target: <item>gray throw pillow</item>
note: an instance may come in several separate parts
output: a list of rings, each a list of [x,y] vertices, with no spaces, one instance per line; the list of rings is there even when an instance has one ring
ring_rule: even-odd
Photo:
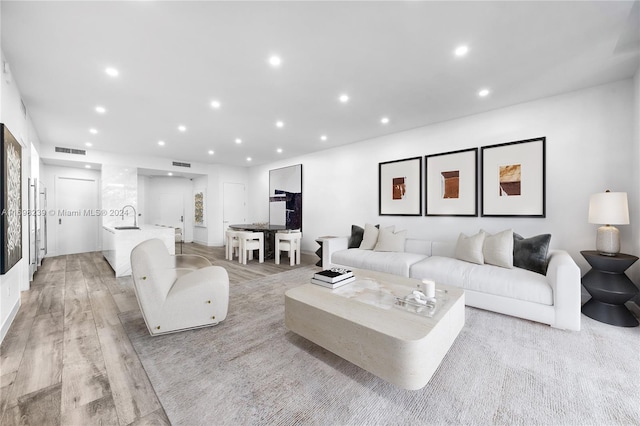
[[[513,261],[514,266],[532,271],[546,276],[548,264],[547,257],[551,236],[550,234],[544,234],[528,238],[524,238],[515,232],[513,235],[514,242]]]
[[[364,233],[364,228],[361,227],[356,225],[352,225],[351,230],[351,234],[348,241],[348,248],[359,248],[360,245],[362,241]]]

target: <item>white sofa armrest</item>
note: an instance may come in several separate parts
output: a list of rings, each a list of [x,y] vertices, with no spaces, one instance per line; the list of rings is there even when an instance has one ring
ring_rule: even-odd
[[[555,314],[555,323],[551,325],[556,328],[579,331],[581,326],[581,284],[580,269],[568,253],[562,250],[550,250],[548,269],[547,272],[547,280],[553,291],[553,299]]]
[[[226,318],[228,306],[228,297],[229,293],[228,274],[224,268],[217,266],[209,266],[195,270],[191,270],[177,279],[167,294],[163,307],[163,315],[170,317],[172,321],[179,321],[179,316],[189,316],[198,315],[205,319],[210,317],[212,311],[215,315],[215,322],[219,322]]]
[[[334,237],[322,239],[322,270],[330,269],[332,266],[332,255],[336,252],[342,250],[346,250],[348,247],[348,243],[349,237]]]

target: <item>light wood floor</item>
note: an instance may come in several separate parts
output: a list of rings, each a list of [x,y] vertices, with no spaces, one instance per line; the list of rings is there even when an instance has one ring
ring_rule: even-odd
[[[118,318],[119,313],[139,309],[132,286],[131,277],[115,278],[113,271],[99,252],[46,258],[34,278],[30,290],[22,293],[22,305],[0,348],[0,424],[8,426],[21,424],[40,425],[120,425],[169,424],[167,417]],[[183,251],[202,255],[228,270],[231,285],[291,269],[285,256],[279,266],[271,259],[260,265],[255,259],[245,266],[224,259],[224,248],[212,248],[194,244],[184,244]],[[318,259],[313,255],[303,253],[300,267],[315,263]]]

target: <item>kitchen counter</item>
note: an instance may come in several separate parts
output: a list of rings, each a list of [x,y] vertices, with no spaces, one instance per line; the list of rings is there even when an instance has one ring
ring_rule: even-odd
[[[131,275],[130,255],[133,248],[140,243],[150,239],[157,238],[163,241],[172,256],[175,254],[175,228],[150,225],[140,225],[139,229],[118,229],[108,226],[103,226],[103,255],[114,271],[116,277],[119,277]]]

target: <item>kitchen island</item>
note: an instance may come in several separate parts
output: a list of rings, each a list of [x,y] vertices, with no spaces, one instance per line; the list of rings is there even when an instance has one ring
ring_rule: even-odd
[[[175,255],[175,228],[150,225],[142,225],[138,228],[128,227],[130,229],[117,229],[119,227],[103,226],[103,255],[114,271],[116,277],[119,277],[131,275],[130,255],[133,248],[140,243],[149,239],[158,238],[165,244],[171,255]]]

